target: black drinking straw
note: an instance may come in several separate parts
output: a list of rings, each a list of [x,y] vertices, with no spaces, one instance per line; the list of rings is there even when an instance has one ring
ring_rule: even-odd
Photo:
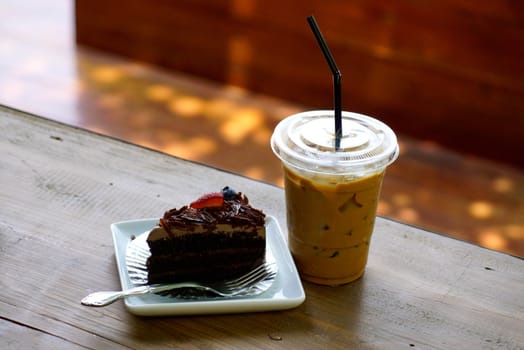
[[[331,70],[333,76],[334,92],[334,102],[335,136],[335,147],[338,151],[340,147],[340,142],[342,135],[342,114],[341,91],[341,82],[342,76],[328,47],[318,26],[314,16],[308,16],[307,20],[315,36],[323,54]]]

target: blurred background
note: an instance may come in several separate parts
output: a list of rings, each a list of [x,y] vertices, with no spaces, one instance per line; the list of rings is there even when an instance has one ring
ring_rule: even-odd
[[[520,257],[524,257],[524,59],[524,3],[507,0],[480,2],[468,0],[386,1],[212,0],[113,0],[0,0],[0,103],[167,153],[282,186],[281,166],[269,149],[269,138],[275,125],[285,116],[304,110],[333,108],[331,74],[306,21],[306,16],[314,14],[342,74],[343,109],[373,116],[389,124],[398,133],[402,155],[387,171],[378,214]]]

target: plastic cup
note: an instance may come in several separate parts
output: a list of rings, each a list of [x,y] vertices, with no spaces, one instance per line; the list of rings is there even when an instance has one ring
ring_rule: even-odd
[[[300,113],[287,117],[277,125],[271,139],[271,146],[274,152],[282,161],[284,172],[288,237],[289,247],[302,278],[308,281],[324,285],[340,285],[356,280],[364,274],[373,229],[381,186],[386,167],[397,158],[399,150],[395,133],[384,123],[368,116],[349,112],[342,112],[342,135],[339,148],[335,148],[334,113],[328,109]]]

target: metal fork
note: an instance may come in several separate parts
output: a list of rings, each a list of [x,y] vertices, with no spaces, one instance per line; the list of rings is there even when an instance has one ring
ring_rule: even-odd
[[[275,263],[264,263],[242,276],[232,280],[213,283],[185,282],[166,284],[157,284],[140,286],[121,291],[101,291],[92,293],[81,300],[82,304],[88,306],[106,306],[120,299],[130,296],[136,296],[154,293],[159,293],[182,288],[193,288],[210,292],[222,297],[228,297],[240,295],[258,283],[266,279],[273,278],[276,273],[274,268]]]

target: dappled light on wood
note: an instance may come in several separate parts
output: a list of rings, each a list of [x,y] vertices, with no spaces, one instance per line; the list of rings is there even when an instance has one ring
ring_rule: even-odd
[[[488,202],[484,201],[474,201],[469,205],[468,210],[469,214],[473,217],[477,219],[486,219],[492,217],[494,214],[494,209],[492,204]]]
[[[5,22],[6,35],[0,43],[1,60],[0,89],[1,103],[95,131],[180,157],[221,168],[283,187],[281,164],[269,149],[269,139],[276,124],[284,117],[303,110],[315,108],[252,93],[239,87],[218,84],[119,57],[74,47],[72,33],[65,30],[59,18],[38,17],[40,25],[46,21],[52,29],[48,34],[41,30],[33,43],[20,43],[21,36],[31,41],[31,36],[17,34],[17,30],[31,27],[16,25],[10,38],[8,29],[15,22]],[[400,156],[387,170],[378,207],[378,214],[390,218],[516,255],[524,256],[524,174],[516,170],[444,149],[432,141],[412,139],[399,134]],[[237,63],[229,71],[230,79],[252,79],[241,67],[258,57],[242,33],[237,33],[228,44],[227,58]],[[249,18],[257,8],[255,1],[231,1],[232,10],[238,18]],[[389,46],[375,46],[375,55],[388,58],[391,53]],[[380,80],[382,89],[386,86],[379,71],[372,71],[367,84]],[[64,33],[64,38],[55,34]]]
[[[168,106],[169,110],[174,113],[183,118],[191,118],[199,116],[202,111],[204,107],[205,102],[201,99],[193,96],[181,96],[173,98],[169,101]]]
[[[101,67],[96,67],[91,71],[91,75],[92,79],[98,83],[103,84],[108,84],[115,83],[121,78],[123,74],[117,67],[107,66],[99,66]]]
[[[176,90],[174,89],[170,86],[162,84],[153,84],[151,85],[146,87],[144,93],[145,93],[145,97],[153,101],[161,102],[162,101],[166,101],[170,99],[174,94]]]

